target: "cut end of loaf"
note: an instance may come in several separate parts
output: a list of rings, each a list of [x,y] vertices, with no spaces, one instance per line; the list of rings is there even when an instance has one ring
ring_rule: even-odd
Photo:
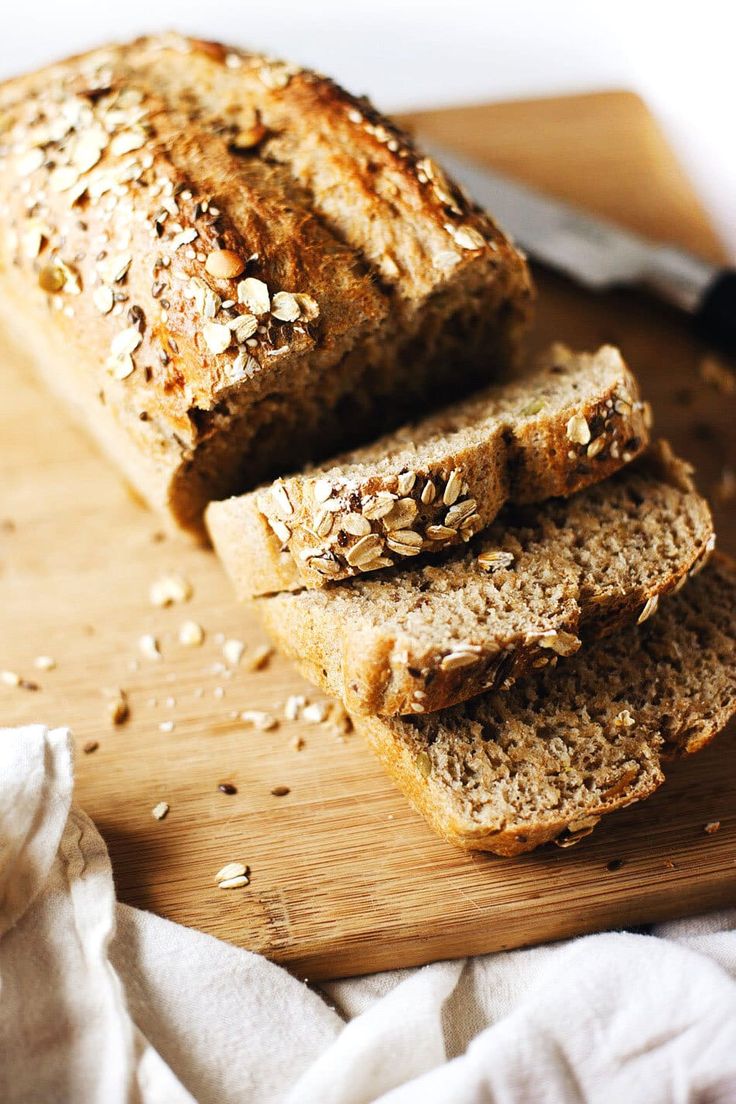
[[[434,715],[409,719],[356,718],[356,722],[396,782],[436,832],[459,846],[515,855],[552,840],[569,844],[593,828],[601,816],[646,797],[664,781],[663,765],[669,759],[701,750],[726,724],[736,709],[736,577],[733,564],[717,557],[677,595],[663,601],[655,617],[586,648],[560,668],[520,682],[505,694],[484,696]]]
[[[181,526],[197,529],[206,502],[393,427],[428,401],[442,401],[486,380],[512,359],[529,311],[531,285],[525,262],[505,236],[392,124],[318,74],[262,56],[174,34],[96,50],[1,85],[0,110],[6,123],[0,155],[0,192],[4,229],[0,246],[9,295],[16,291],[24,329],[45,329],[55,350],[55,372],[74,377],[68,391],[97,436],[149,503],[166,509]]]

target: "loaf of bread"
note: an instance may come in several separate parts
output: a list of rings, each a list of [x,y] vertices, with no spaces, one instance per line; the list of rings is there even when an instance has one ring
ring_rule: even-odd
[[[213,543],[241,598],[303,587],[311,588],[405,562],[420,553],[440,553],[451,545],[464,543],[493,520],[506,500],[523,503],[569,494],[604,478],[634,458],[647,444],[648,409],[640,400],[636,381],[616,350],[605,346],[595,354],[574,354],[560,344],[548,351],[541,367],[513,383],[499,384],[332,462],[329,467],[278,480],[267,488],[210,505],[205,516]]]
[[[509,360],[528,315],[530,283],[525,261],[490,220],[394,125],[320,75],[271,59],[171,34],[93,52],[0,85],[0,310],[11,331],[35,359],[49,385],[68,402],[142,495],[185,527],[198,528],[205,504],[371,437],[415,415],[429,397],[438,404],[494,377]]]
[[[567,846],[589,833],[603,815],[649,796],[664,780],[663,765],[668,759],[701,750],[725,725],[736,709],[736,576],[733,566],[718,557],[677,595],[664,601],[656,617],[586,648],[555,670],[548,668],[515,684],[507,693],[485,695],[440,713],[410,718],[355,717],[358,730],[364,734],[396,783],[439,835],[462,847],[515,855],[552,840]]]
[[[692,485],[688,468],[661,442],[609,480],[566,499],[553,499],[535,507],[507,508],[496,522],[466,546],[439,557],[316,590],[261,597],[254,603],[276,645],[294,660],[302,673],[356,712],[391,715],[434,711],[487,690],[507,686],[524,671],[553,664],[578,650],[582,637],[602,636],[629,618],[643,620],[655,611],[659,596],[683,583],[713,549],[714,537],[709,507]]]

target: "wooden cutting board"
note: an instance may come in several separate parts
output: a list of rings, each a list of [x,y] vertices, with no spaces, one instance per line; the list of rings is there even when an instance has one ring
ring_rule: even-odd
[[[250,650],[264,640],[257,626],[235,603],[213,555],[161,534],[159,522],[128,494],[114,472],[36,383],[22,355],[3,346],[0,361],[0,665],[40,684],[38,692],[0,684],[0,711],[4,724],[36,721],[73,727],[77,748],[78,803],[94,818],[110,848],[119,896],[123,900],[265,954],[309,979],[348,975],[549,940],[609,926],[631,925],[736,902],[736,741],[726,736],[707,752],[674,768],[667,786],[648,802],[612,817],[574,850],[550,849],[515,860],[461,853],[435,838],[389,783],[355,734],[341,739],[326,725],[284,721],[271,732],[248,729],[235,715],[246,708],[280,713],[287,695],[301,692],[322,700],[279,658],[262,671],[222,670],[222,638],[240,638]],[[720,249],[701,209],[642,103],[625,93],[427,113],[412,121],[425,134],[628,224],[717,258]],[[620,342],[653,401],[659,426],[699,468],[702,488],[713,494],[725,465],[734,463],[732,432],[736,397],[701,381],[703,350],[673,312],[625,293],[595,299],[557,278],[541,273],[536,344],[559,337],[581,346]],[[192,601],[163,610],[150,606],[148,588],[160,572],[179,569],[194,585]],[[253,871],[250,887],[231,891],[218,890],[213,876],[229,860],[243,860]],[[127,689],[132,713],[128,723],[113,729],[105,715],[109,686]],[[199,621],[208,634],[202,648],[184,648],[178,641],[178,627],[186,617]],[[722,547],[736,551],[733,503],[717,505]],[[156,634],[164,657],[155,663],[139,656],[137,639],[147,631]],[[33,669],[39,653],[56,657],[55,671]],[[150,811],[162,799],[171,805],[167,819],[155,821]],[[235,796],[217,791],[223,781],[238,787]],[[719,833],[705,834],[704,825],[720,819]],[[91,739],[100,744],[92,754],[80,750]],[[271,796],[278,786],[289,786],[288,796]]]

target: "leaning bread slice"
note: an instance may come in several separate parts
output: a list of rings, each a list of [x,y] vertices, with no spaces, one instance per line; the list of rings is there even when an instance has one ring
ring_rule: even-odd
[[[410,718],[359,717],[355,722],[400,788],[437,833],[457,845],[511,856],[552,840],[569,845],[593,829],[601,816],[646,797],[664,781],[662,764],[671,758],[701,750],[725,725],[736,709],[736,576],[734,566],[717,557],[695,580],[663,604],[657,615],[640,628],[632,627],[585,649],[555,671],[547,670],[518,683],[505,694],[485,695],[437,714]]]
[[[550,500],[539,506],[507,509],[490,528],[463,549],[454,549],[443,557],[314,590],[261,597],[254,602],[277,645],[295,660],[305,675],[345,701],[350,711],[388,715],[436,710],[508,682],[530,667],[539,668],[578,649],[580,631],[594,637],[633,617],[645,618],[656,606],[658,596],[676,587],[713,547],[712,522],[708,506],[692,485],[688,467],[676,458],[662,441],[615,476],[570,498]]]
[[[206,519],[214,543],[241,598],[303,587],[318,588],[328,583],[404,562],[421,552],[437,553],[468,540],[492,521],[507,500],[523,503],[569,494],[605,478],[635,456],[647,442],[647,409],[639,400],[637,383],[616,349],[606,345],[595,354],[574,354],[560,344],[549,350],[542,367],[518,382],[497,386],[337,460],[330,467],[276,481],[268,488],[210,505]]]

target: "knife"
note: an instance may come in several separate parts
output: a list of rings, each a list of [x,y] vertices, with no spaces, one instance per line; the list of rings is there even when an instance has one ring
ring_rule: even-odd
[[[717,266],[676,247],[649,240],[565,202],[555,199],[431,143],[424,142],[425,147],[465,188],[533,259],[560,271],[594,290],[633,284],[644,288],[690,314],[701,337],[730,353],[736,353],[736,270]]]

